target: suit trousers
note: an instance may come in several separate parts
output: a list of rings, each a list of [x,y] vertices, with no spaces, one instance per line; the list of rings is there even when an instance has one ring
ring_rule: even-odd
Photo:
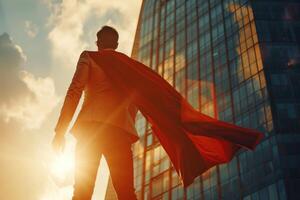
[[[89,124],[85,124],[85,128],[81,129],[82,134],[76,137],[77,141],[75,152],[75,179],[73,196],[72,200],[91,200],[93,193],[99,165],[102,154],[104,156],[108,164],[113,185],[117,194],[119,200],[135,200],[137,199],[135,194],[133,178],[133,162],[131,146],[132,142],[128,136],[128,134],[121,129],[103,124],[98,124],[93,123]]]

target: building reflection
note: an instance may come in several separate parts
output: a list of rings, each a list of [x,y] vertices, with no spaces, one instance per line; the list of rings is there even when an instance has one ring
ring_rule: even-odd
[[[291,134],[300,132],[299,114],[300,110],[299,102],[300,94],[299,52],[300,40],[299,11],[300,6],[298,2],[290,3],[283,1],[272,2],[268,1],[204,0],[144,0],[142,5],[133,48],[132,56],[155,70],[182,94],[194,108],[210,116],[246,127],[258,129],[264,132],[266,137],[254,152],[241,150],[230,163],[219,165],[212,168],[197,178],[191,186],[184,190],[178,177],[169,160],[167,155],[153,134],[150,126],[140,112],[136,119],[136,127],[141,139],[134,146],[135,187],[139,198],[144,200],[153,199],[243,199],[247,200],[258,199],[288,199],[288,195],[294,195],[288,190],[288,186],[300,179],[287,179],[281,158],[293,162],[286,149],[299,156],[299,151],[295,150]],[[290,168],[300,165],[294,161]]]

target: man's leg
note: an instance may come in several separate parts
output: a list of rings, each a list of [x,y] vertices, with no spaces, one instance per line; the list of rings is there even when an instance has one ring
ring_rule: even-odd
[[[98,169],[100,160],[101,158],[101,153],[99,149],[95,143],[86,141],[87,140],[78,140],[76,145],[75,154],[75,179],[73,196],[72,200],[91,200],[93,192]]]
[[[110,142],[111,140],[110,147],[106,147],[103,151],[105,157],[109,167],[113,185],[116,191],[119,200],[137,200],[135,193],[133,175],[133,161],[131,147],[131,143],[125,138],[127,133],[123,133],[119,135],[111,134],[116,136],[109,139]]]

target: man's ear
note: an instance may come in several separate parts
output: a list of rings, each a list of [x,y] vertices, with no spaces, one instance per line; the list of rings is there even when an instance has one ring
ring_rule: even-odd
[[[115,49],[117,49],[119,43],[117,42],[115,45]]]

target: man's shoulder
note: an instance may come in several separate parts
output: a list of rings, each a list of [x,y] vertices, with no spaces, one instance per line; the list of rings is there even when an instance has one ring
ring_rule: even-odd
[[[80,57],[85,56],[83,57],[88,56],[92,54],[94,54],[97,52],[95,51],[91,51],[86,50],[82,51],[82,53],[80,55]]]
[[[78,62],[79,65],[86,64],[90,64],[91,59],[90,55],[92,54],[89,54],[93,51],[89,51],[85,50],[83,51],[82,51],[79,57]]]
[[[94,57],[95,54],[96,56],[97,51],[91,51],[85,50],[81,52],[79,59],[80,60],[90,61],[92,57]]]
[[[95,51],[86,50],[82,51],[82,53],[97,53],[99,51]]]

